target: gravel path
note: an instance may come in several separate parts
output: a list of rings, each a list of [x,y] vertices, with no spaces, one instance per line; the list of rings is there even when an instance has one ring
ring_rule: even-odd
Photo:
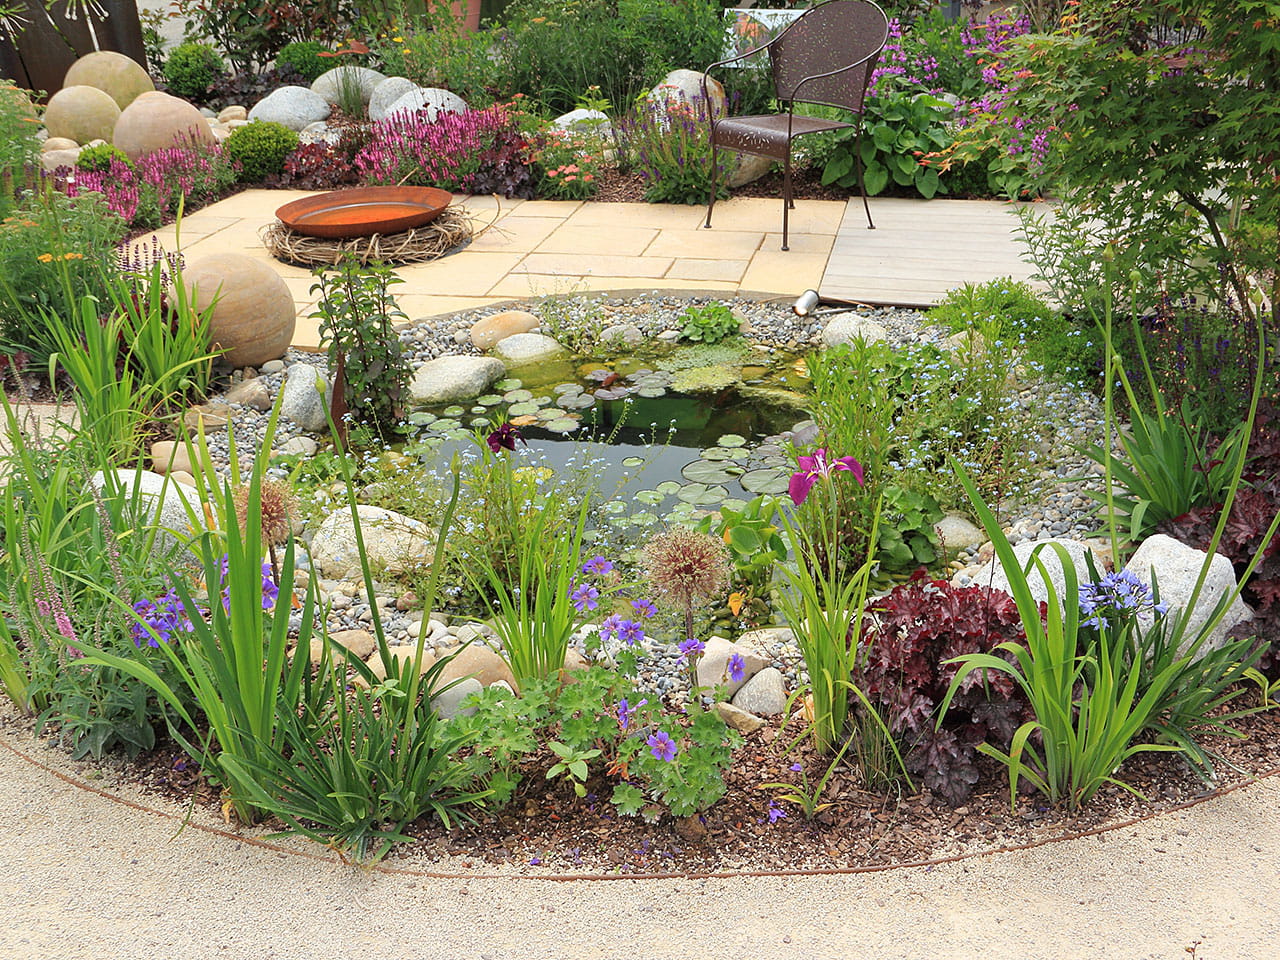
[[[289,855],[190,827],[174,838],[182,809],[167,806],[165,818],[87,792],[20,758],[11,747],[73,776],[84,777],[66,758],[9,729],[0,733],[0,800],[6,827],[0,879],[0,958],[86,958],[396,958],[524,960],[712,958],[716,960],[949,958],[1231,960],[1275,957],[1280,939],[1276,864],[1280,857],[1280,779],[1272,778],[1214,800],[1104,835],[945,865],[862,875],[561,883],[516,878],[438,879],[402,874],[370,874],[312,857]],[[397,866],[465,873],[465,864],[455,857],[442,864],[397,861]],[[216,827],[197,809],[193,823]]]

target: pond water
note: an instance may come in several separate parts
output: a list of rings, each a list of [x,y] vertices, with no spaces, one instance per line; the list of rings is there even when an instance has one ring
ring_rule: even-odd
[[[797,428],[811,434],[803,393],[808,383],[803,361],[794,355],[738,344],[671,348],[659,354],[602,361],[581,359],[523,369],[471,404],[421,409],[410,414],[409,422],[420,429],[419,439],[437,448],[438,462],[446,464],[452,451],[473,446],[472,430],[488,430],[505,420],[517,425],[527,442],[530,459],[557,470],[571,469],[592,471],[602,492],[612,495],[619,522],[645,525],[726,505],[738,506],[758,494],[782,494],[793,467],[784,439]]]

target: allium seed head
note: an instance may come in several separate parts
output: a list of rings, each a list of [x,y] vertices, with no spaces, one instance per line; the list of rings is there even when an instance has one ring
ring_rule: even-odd
[[[680,527],[675,527],[651,539],[644,551],[644,564],[646,575],[655,588],[683,609],[690,609],[696,601],[706,601],[717,597],[726,589],[730,574],[730,559],[727,547],[721,539],[708,534]]]
[[[261,521],[261,534],[264,545],[280,545],[286,541],[292,530],[292,518],[295,512],[295,503],[291,488],[286,483],[263,477],[260,487]],[[244,485],[236,492],[235,505],[237,520],[243,531],[247,520],[250,487]]]

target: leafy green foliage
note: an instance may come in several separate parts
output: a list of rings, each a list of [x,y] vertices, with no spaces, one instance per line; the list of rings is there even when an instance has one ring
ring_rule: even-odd
[[[336,268],[325,266],[313,270],[318,282],[310,289],[321,296],[313,316],[320,320],[321,341],[328,351],[330,369],[343,371],[343,397],[346,407],[358,421],[380,430],[390,429],[401,415],[411,368],[394,326],[395,321],[407,319],[388,290],[392,284],[403,282],[388,265],[375,261],[364,265],[353,255],[346,255]]]
[[[316,40],[304,40],[287,43],[276,55],[275,62],[277,68],[287,67],[293,69],[309,84],[336,65],[333,59],[320,56],[321,51],[325,50],[325,46]]]
[[[29,165],[34,166],[40,154],[40,142],[37,135],[41,127],[31,100],[27,93],[8,81],[0,78],[0,218],[7,217],[13,207],[20,188],[25,185]]]
[[[1050,307],[1026,284],[1008,278],[1001,278],[983,283],[967,283],[948,292],[941,302],[927,313],[929,319],[947,326],[957,333],[974,333],[990,341],[1011,341],[1024,351],[1027,359],[1041,368],[1046,375],[1077,383],[1095,381],[1101,365],[1100,347],[1095,343],[1095,336]]]
[[[262,121],[258,120],[235,129],[224,142],[224,148],[228,157],[242,166],[237,180],[247,183],[258,183],[270,176],[282,173],[285,159],[300,146],[298,135],[287,127],[273,121]]]
[[[207,44],[190,42],[179,45],[170,52],[164,63],[163,74],[169,90],[177,96],[198,101],[204,99],[210,85],[226,73],[224,62],[212,46]]]
[[[718,301],[712,301],[701,306],[692,306],[686,309],[681,318],[683,322],[681,337],[686,340],[711,344],[718,343],[727,337],[735,335],[739,332],[739,322],[729,307]]]
[[[0,336],[7,347],[27,351],[35,365],[43,365],[54,348],[40,309],[64,316],[70,323],[81,308],[81,297],[93,296],[102,304],[109,300],[106,278],[116,271],[115,246],[125,233],[125,224],[97,193],[71,198],[55,190],[42,190],[26,195],[11,219],[0,225]]]
[[[870,197],[884,191],[891,181],[901,187],[909,188],[926,199],[949,191],[937,168],[920,163],[921,155],[938,151],[951,143],[951,136],[944,125],[953,111],[949,103],[929,94],[890,87],[882,77],[879,94],[867,99],[860,148],[865,189]],[[854,131],[839,131],[823,170],[822,183],[856,189],[857,175],[854,160]]]
[[[675,97],[660,101],[646,97],[638,103],[630,115],[618,122],[623,148],[622,166],[638,173],[644,181],[646,202],[654,203],[704,204],[710,196],[712,169],[709,129],[710,105],[699,96],[691,103]],[[729,197],[727,184],[734,162],[727,151],[718,151],[716,162],[717,198]]]
[[[741,739],[715,714],[690,703],[682,717],[664,712],[658,699],[642,696],[623,672],[593,666],[573,673],[571,681],[563,685],[555,678],[523,683],[519,699],[492,688],[467,699],[477,713],[452,719],[449,727],[472,739],[473,751],[458,761],[489,791],[495,803],[507,803],[523,777],[523,771],[545,746],[551,757],[544,778],[568,777],[579,797],[589,788],[600,794],[609,793],[616,809],[624,815],[654,814],[656,803],[675,816],[689,816],[709,807],[724,794],[723,773]],[[656,758],[648,740],[659,731],[665,732],[676,746],[673,760]]]
[[[113,160],[131,168],[133,164],[127,155],[120,149],[109,144],[98,144],[100,145],[86,147],[80,151],[75,164],[77,169],[84,171],[106,172]]]

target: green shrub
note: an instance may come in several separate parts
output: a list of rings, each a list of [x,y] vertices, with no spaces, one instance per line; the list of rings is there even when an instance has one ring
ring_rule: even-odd
[[[194,100],[203,98],[211,84],[225,73],[225,64],[211,45],[197,43],[184,43],[175,48],[170,54],[163,67],[163,75],[170,92],[178,96]]]
[[[108,144],[99,145],[85,148],[80,152],[75,165],[80,171],[90,171],[106,173],[113,159],[133,169],[134,165],[127,155],[120,149]]]
[[[707,343],[716,343],[739,332],[739,322],[728,306],[718,301],[713,301],[700,307],[689,307],[682,316],[684,323],[681,335],[683,339]]]
[[[290,67],[298,72],[308,83],[312,82],[335,65],[332,59],[321,57],[320,52],[326,48],[319,41],[295,41],[285,45],[275,57],[276,68]]]
[[[1094,383],[1101,368],[1101,347],[1090,323],[1083,327],[1050,307],[1026,284],[1006,277],[979,284],[968,283],[950,291],[938,306],[929,311],[928,318],[959,333],[975,332],[989,339],[1015,343],[1025,350],[1026,358],[1053,378],[1075,383]]]
[[[271,175],[278,174],[283,170],[284,161],[299,145],[299,138],[296,133],[281,124],[270,121],[255,121],[233,131],[223,145],[228,156],[242,165],[237,180],[248,183],[259,182]]]

